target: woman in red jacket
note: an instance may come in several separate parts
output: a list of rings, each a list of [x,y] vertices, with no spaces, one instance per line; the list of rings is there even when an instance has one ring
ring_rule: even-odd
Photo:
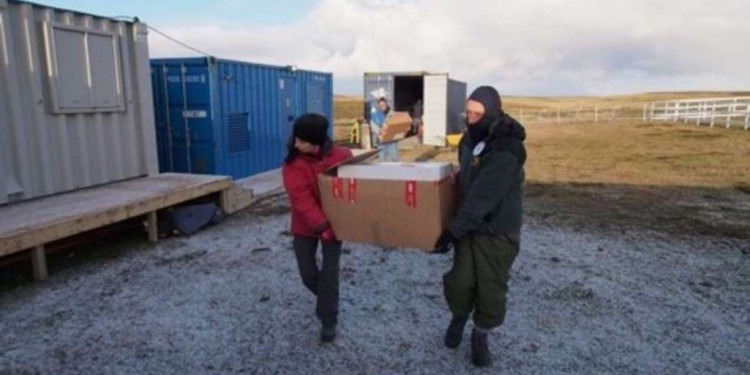
[[[334,165],[344,161],[353,155],[348,148],[333,146],[328,134],[328,120],[319,114],[307,114],[298,118],[294,123],[293,134],[288,144],[289,151],[282,168],[282,172],[285,188],[291,203],[291,229],[294,236],[293,245],[303,284],[317,297],[316,314],[322,323],[321,342],[330,343],[335,339],[338,310],[339,290],[339,261],[342,244],[336,237],[322,209],[316,175]],[[318,268],[315,255],[320,241],[322,245],[322,268]]]

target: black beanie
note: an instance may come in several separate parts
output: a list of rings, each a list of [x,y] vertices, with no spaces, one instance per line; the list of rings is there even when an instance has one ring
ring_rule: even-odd
[[[293,130],[294,136],[302,140],[318,146],[324,145],[328,139],[328,121],[325,116],[313,113],[308,113],[297,118],[294,123]]]
[[[472,92],[468,99],[482,103],[485,109],[485,118],[493,121],[502,114],[502,109],[501,98],[497,90],[490,86],[480,86]]]

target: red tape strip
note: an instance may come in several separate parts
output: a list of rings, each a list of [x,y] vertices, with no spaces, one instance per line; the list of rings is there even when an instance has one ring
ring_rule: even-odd
[[[414,209],[417,208],[417,190],[416,181],[407,181],[405,187],[405,198],[407,207]]]

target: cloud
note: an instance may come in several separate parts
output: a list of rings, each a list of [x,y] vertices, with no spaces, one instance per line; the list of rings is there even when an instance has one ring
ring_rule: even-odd
[[[472,86],[495,84],[503,93],[548,95],[553,94],[607,94],[644,91],[689,89],[741,89],[750,87],[750,76],[746,67],[750,52],[744,45],[750,31],[746,18],[750,11],[750,2],[742,0],[665,0],[658,2],[647,0],[573,0],[481,1],[461,2],[446,0],[321,0],[306,17],[288,24],[269,26],[226,26],[214,24],[164,25],[162,31],[219,57],[283,65],[294,64],[304,68],[334,72],[337,93],[360,93],[363,71],[430,71],[447,72]],[[152,33],[151,48],[153,56],[185,56],[185,50]]]

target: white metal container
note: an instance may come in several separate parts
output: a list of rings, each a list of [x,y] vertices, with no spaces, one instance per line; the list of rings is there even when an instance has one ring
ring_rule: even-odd
[[[33,198],[158,173],[147,35],[147,25],[140,23],[126,22],[14,0],[0,0],[0,204]]]

